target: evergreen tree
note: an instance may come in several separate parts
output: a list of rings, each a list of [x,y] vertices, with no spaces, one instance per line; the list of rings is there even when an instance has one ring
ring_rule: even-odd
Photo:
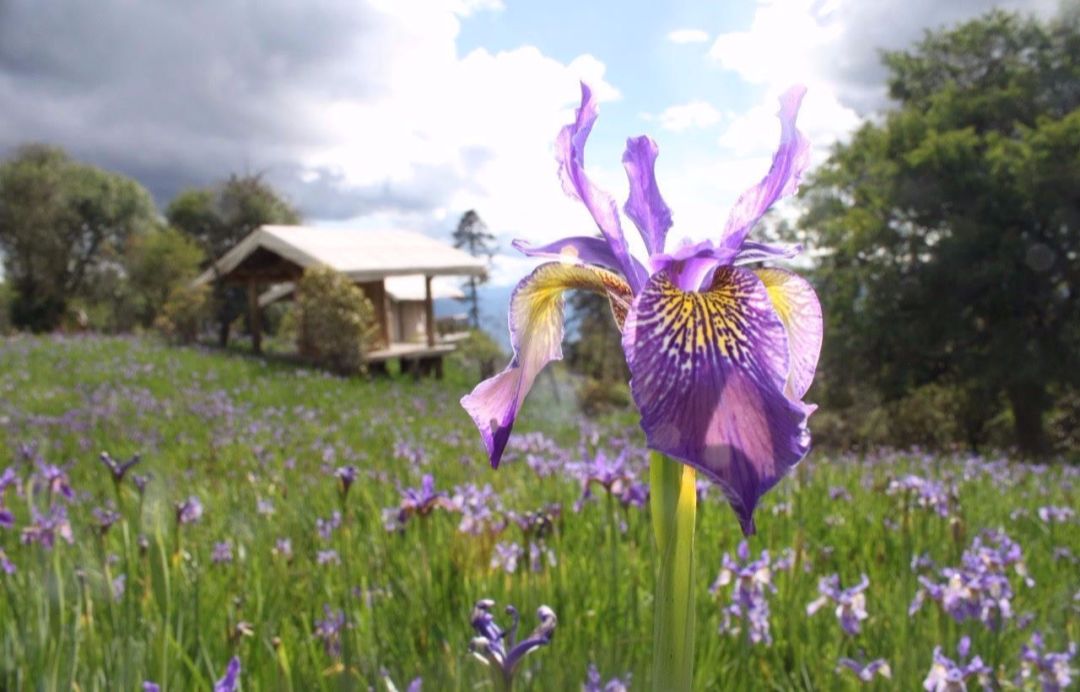
[[[474,256],[485,256],[490,259],[495,251],[494,241],[495,237],[488,229],[476,211],[470,210],[463,214],[452,236],[455,248],[464,249]],[[478,291],[479,286],[488,281],[486,276],[470,276],[464,286],[466,296],[463,300],[469,304],[469,322],[473,329],[480,329],[480,313]]]

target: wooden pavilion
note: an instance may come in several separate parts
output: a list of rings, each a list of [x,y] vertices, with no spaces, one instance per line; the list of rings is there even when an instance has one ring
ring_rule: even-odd
[[[396,230],[376,231],[296,226],[263,225],[247,236],[196,279],[196,283],[209,283],[219,278],[227,284],[246,286],[253,351],[261,353],[260,309],[271,302],[287,297],[307,267],[327,266],[345,275],[361,288],[376,308],[379,332],[376,349],[365,355],[368,363],[379,365],[395,357],[404,365],[432,365],[440,372],[442,357],[454,349],[454,343],[439,339],[435,325],[433,299],[460,295],[441,277],[482,276],[486,271],[485,262],[447,244],[415,232]]]

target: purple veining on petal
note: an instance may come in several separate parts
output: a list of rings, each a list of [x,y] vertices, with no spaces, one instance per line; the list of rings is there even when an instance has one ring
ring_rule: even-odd
[[[636,298],[623,330],[623,345],[631,375],[631,391],[641,413],[641,422],[650,447],[690,464],[722,487],[746,534],[754,533],[752,514],[759,498],[804,457],[810,447],[806,419],[813,408],[788,398],[783,392],[789,364],[786,334],[762,284],[752,272],[730,267],[719,270],[713,288],[707,293],[683,293],[662,275],[654,276]]]

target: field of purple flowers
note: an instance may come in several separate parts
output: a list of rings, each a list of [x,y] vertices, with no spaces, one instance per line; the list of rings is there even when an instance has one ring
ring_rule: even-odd
[[[651,656],[652,550],[643,441],[630,416],[589,423],[571,409],[572,394],[540,382],[498,473],[488,469],[475,430],[456,400],[474,383],[455,371],[443,382],[342,380],[307,370],[214,352],[166,348],[146,339],[19,338],[0,344],[0,689],[175,689],[497,689],[511,667],[517,689],[617,690],[647,688]],[[1080,473],[1076,467],[1023,465],[1001,458],[884,453],[861,458],[813,454],[765,500],[758,514],[759,533],[747,542],[719,492],[701,483],[696,568],[699,585],[696,688],[707,689],[1065,689],[1078,662],[1075,643],[1080,637]]]

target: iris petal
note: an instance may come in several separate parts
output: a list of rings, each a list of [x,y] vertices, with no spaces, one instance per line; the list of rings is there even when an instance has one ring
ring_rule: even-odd
[[[752,227],[778,199],[794,193],[809,162],[810,142],[796,127],[795,123],[806,88],[802,86],[794,86],[781,96],[779,116],[781,124],[781,138],[769,172],[758,184],[742,193],[731,212],[721,237],[720,247],[737,251]]]
[[[804,457],[810,447],[806,419],[812,409],[784,394],[789,364],[788,346],[784,326],[771,303],[764,284],[751,272],[733,267],[718,268],[707,292],[680,291],[663,273],[654,275],[637,295],[623,329],[623,344],[631,374],[631,388],[650,447],[690,464],[720,485],[735,511],[745,534],[754,533],[753,511],[760,497]]]
[[[564,330],[563,307],[563,292],[569,289],[581,289],[608,294],[617,323],[621,324],[632,296],[629,287],[622,278],[608,271],[574,264],[548,263],[540,266],[518,284],[511,298],[509,317],[511,342],[514,352],[513,359],[504,371],[478,384],[472,392],[461,399],[461,403],[479,429],[493,468],[497,468],[519,409],[538,374],[547,363],[562,358],[561,344]]]
[[[556,142],[556,155],[559,165],[559,173],[565,193],[583,202],[609,245],[622,273],[626,276],[632,289],[636,292],[646,278],[632,261],[619,219],[618,211],[614,198],[593,184],[586,175],[584,168],[584,147],[598,114],[598,107],[590,89],[581,83],[582,99],[576,114],[575,122],[568,125],[561,130]]]
[[[672,223],[672,213],[661,196],[655,177],[655,162],[658,155],[658,147],[652,139],[646,136],[627,139],[627,147],[622,159],[629,181],[629,196],[623,210],[638,228],[650,256],[664,252],[666,234]]]
[[[732,264],[739,265],[778,259],[790,259],[799,255],[803,251],[803,247],[800,243],[788,244],[776,244],[762,243],[746,240],[732,260]]]
[[[785,327],[788,343],[790,367],[785,389],[790,398],[802,399],[813,380],[823,340],[823,324],[821,307],[815,291],[808,281],[789,271],[777,268],[755,269],[755,273],[764,285],[773,307]]]
[[[612,252],[607,242],[601,237],[578,236],[565,238],[542,246],[531,246],[526,241],[518,240],[512,242],[513,247],[527,256],[555,259],[565,262],[587,264],[602,267],[621,273],[622,269],[620,262]],[[645,273],[644,267],[631,255],[630,260],[643,277]]]

